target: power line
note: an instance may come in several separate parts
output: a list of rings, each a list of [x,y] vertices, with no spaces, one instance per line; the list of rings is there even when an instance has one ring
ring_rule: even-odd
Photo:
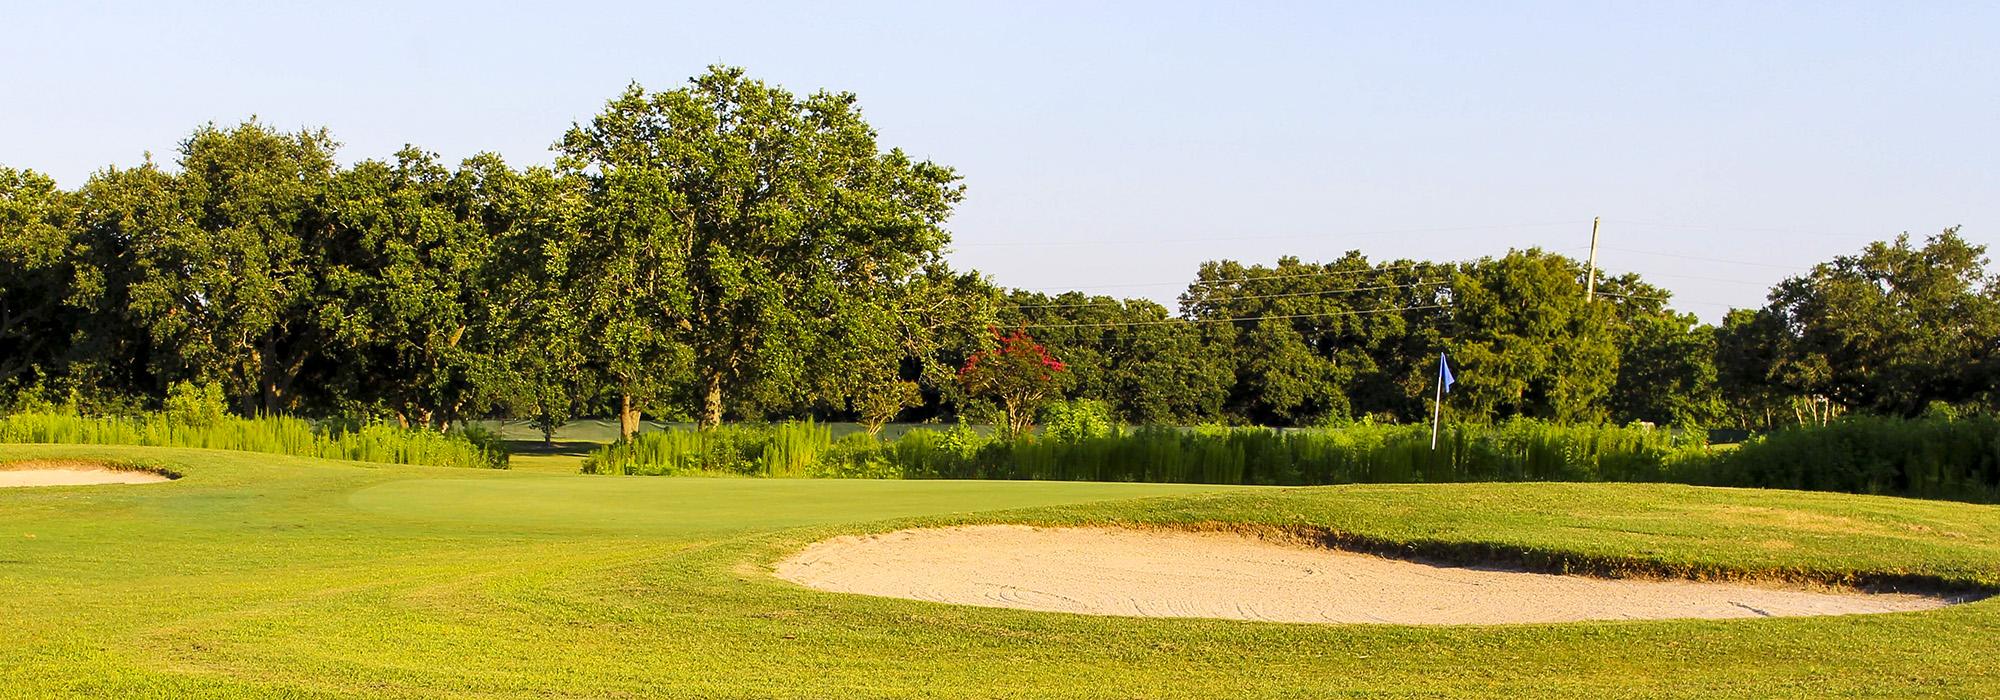
[[[1424,262],[1385,267],[1374,267],[1362,270],[1341,270],[1281,275],[1268,275],[1219,280],[1168,281],[1160,282],[1084,285],[1048,285],[1032,287],[1013,287],[1025,291],[1073,291],[1091,289],[1104,289],[1167,286],[1191,286],[1197,284],[1231,284],[1253,281],[1362,274],[1371,272],[1407,270],[1426,266],[1451,267],[1459,264],[1463,261],[1447,261],[1443,262]],[[1545,253],[1558,254],[1585,249],[1589,246],[1572,246],[1560,248],[1545,248],[1533,246]]]
[[[1315,277],[1346,276],[1373,273],[1414,269],[1431,265],[1441,265],[1437,263],[1411,263],[1406,265],[1383,267],[1375,267],[1359,270],[1339,270],[1279,275],[1266,275],[1252,276],[1233,279],[1204,280],[1198,278],[1189,284],[1191,286],[1197,284],[1235,284],[1258,281]]]
[[[1609,250],[1616,250],[1622,252],[1718,263],[1754,266],[1797,271],[1811,269],[1803,267],[1760,262],[1734,260],[1660,252],[1605,246]]]
[[[1671,297],[1663,296],[1637,295],[1632,294],[1597,291],[1597,295],[1627,299],[1635,300],[1658,301],[1669,301]]]
[[[1720,232],[1775,233],[1795,235],[1807,235],[1815,237],[1878,241],[1886,239],[1879,235],[1852,233],[1830,233],[1793,228],[1775,227],[1755,227],[1733,226],[1718,224],[1701,224],[1646,222],[1619,219],[1612,222],[1624,225],[1632,226]]]
[[[1204,299],[1196,303],[1211,302],[1228,302],[1250,300],[1327,295],[1331,294],[1411,288],[1442,285],[1444,281],[1422,281],[1417,283],[1387,285],[1277,294],[1230,297],[1219,299]],[[1122,306],[1124,302],[1117,300],[1107,300],[1100,302],[1083,302],[1075,303],[1016,305],[1009,308],[1015,309],[1052,308],[1073,308],[1103,306]]]
[[[1193,243],[1229,243],[1250,241],[1299,240],[1326,240],[1330,238],[1350,238],[1505,229],[1565,226],[1576,225],[1576,221],[1509,224],[1381,230],[1326,234],[1291,234],[1279,236],[1239,236],[1163,239],[1036,241],[1015,241],[961,244],[953,247],[961,248],[982,247],[1062,247],[1104,245],[1147,245]]]
[[[1375,267],[1358,270],[1336,270],[1319,272],[1253,276],[1230,279],[1179,281],[1170,282],[1063,286],[1057,285],[1018,289],[1034,290],[1036,291],[1057,289],[1064,290],[1181,285],[1191,286],[1204,285],[1237,284],[1247,282],[1315,277],[1332,277],[1414,269],[1428,265],[1447,265],[1451,263],[1413,263],[1399,266]]]
[[[1661,273],[1637,273],[1644,277],[1656,277],[1707,281],[1723,283],[1767,287],[1771,285],[1767,282],[1692,275]]]
[[[1447,304],[1430,305],[1336,312],[1302,314],[1202,319],[1173,318],[1158,320],[1121,322],[1059,324],[1029,324],[1021,327],[1025,328],[1078,328],[1128,326],[1163,325],[1182,323],[1221,323],[1270,320],[1287,320],[1305,318],[1351,316],[1447,308]]]

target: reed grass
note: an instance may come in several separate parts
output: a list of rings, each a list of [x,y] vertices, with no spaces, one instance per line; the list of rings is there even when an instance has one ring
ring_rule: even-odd
[[[2000,418],[1986,413],[1963,416],[1934,416],[1912,419],[1871,416],[1847,416],[1821,427],[1785,430],[1753,438],[1715,461],[1705,484],[1732,486],[1755,486],[1946,499],[1988,503],[2000,502]]]
[[[1064,480],[1290,485],[1372,482],[1475,481],[1672,481],[1676,454],[1701,447],[1664,430],[1607,426],[1567,426],[1521,420],[1501,425],[1459,427],[1446,430],[1433,451],[1427,427],[1375,425],[1299,430],[1248,428],[1122,428],[1065,438],[998,439],[967,428],[911,430],[891,442],[853,434],[836,442],[825,427],[808,422],[762,426],[732,425],[704,431],[674,430],[649,433],[596,450],[585,462],[585,473],[653,475],[711,473],[774,477],[829,476],[908,478]]]
[[[1704,433],[1637,426],[1569,425],[1533,420],[1445,428],[1433,450],[1428,426],[1364,424],[1309,429],[1121,427],[1060,437],[997,438],[965,427],[911,430],[891,441],[854,433],[836,440],[825,426],[808,422],[652,432],[596,450],[585,462],[585,473],[868,478],[1049,480],[1262,485],[1483,482],[1657,482],[1830,491],[2000,503],[2000,420],[1990,416],[1906,418],[1861,417],[1756,437],[1733,450],[1709,447]]]
[[[129,416],[85,416],[55,412],[31,412],[0,416],[0,442],[154,446],[218,449],[399,464],[506,469],[507,455],[496,443],[464,430],[448,434],[377,423],[349,424],[338,421],[315,422],[293,417],[267,416],[248,418],[221,416],[192,422],[162,412]]]

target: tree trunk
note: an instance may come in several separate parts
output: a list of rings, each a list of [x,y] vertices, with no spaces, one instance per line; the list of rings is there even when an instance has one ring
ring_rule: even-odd
[[[1011,398],[1003,398],[1002,402],[1006,429],[1006,437],[1010,439],[1017,439],[1023,437],[1031,425],[1025,414],[1024,402],[1020,400]]]
[[[722,377],[720,372],[708,372],[704,378],[705,388],[703,399],[703,410],[699,419],[701,428],[717,427],[721,422],[723,414],[723,394]]]
[[[620,398],[619,417],[621,439],[629,439],[638,432],[640,416],[640,412],[634,404],[633,397],[629,394],[621,394]]]
[[[263,414],[268,415],[279,415],[283,413],[283,390],[275,378],[267,378],[263,383],[262,396]]]

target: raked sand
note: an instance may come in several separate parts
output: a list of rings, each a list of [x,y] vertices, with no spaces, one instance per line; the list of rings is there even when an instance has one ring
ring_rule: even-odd
[[[1483,624],[1678,618],[1733,618],[1881,613],[1934,609],[1955,601],[1931,596],[1812,590],[1761,585],[1552,575],[1485,567],[1442,566],[1307,546],[1280,544],[1240,534],[1096,528],[1039,528],[1008,524],[899,531],[880,535],[842,537],[814,544],[777,564],[777,576],[815,589],[971,605],[1103,615],[1183,617],[1319,623]]]

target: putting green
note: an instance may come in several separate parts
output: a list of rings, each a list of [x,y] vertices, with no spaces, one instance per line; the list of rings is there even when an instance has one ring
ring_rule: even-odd
[[[1458,627],[1298,625],[1212,620],[1118,618],[955,606],[809,590],[771,577],[768,564],[812,542],[840,534],[983,522],[1151,525],[1245,523],[1264,528],[1321,527],[1397,543],[1556,559],[1610,570],[1629,564],[1714,576],[1757,574],[1829,579],[1881,575],[1968,587],[2000,588],[2000,508],[1887,498],[1645,485],[1509,484],[1258,489],[1075,483],[798,481],[587,477],[361,464],[255,454],[161,448],[0,445],[0,459],[106,460],[153,465],[184,476],[166,484],[0,489],[0,697],[1326,697],[1543,697],[2000,696],[2000,661],[1989,652],[2000,631],[2000,600],[1924,612],[1846,617]]]

